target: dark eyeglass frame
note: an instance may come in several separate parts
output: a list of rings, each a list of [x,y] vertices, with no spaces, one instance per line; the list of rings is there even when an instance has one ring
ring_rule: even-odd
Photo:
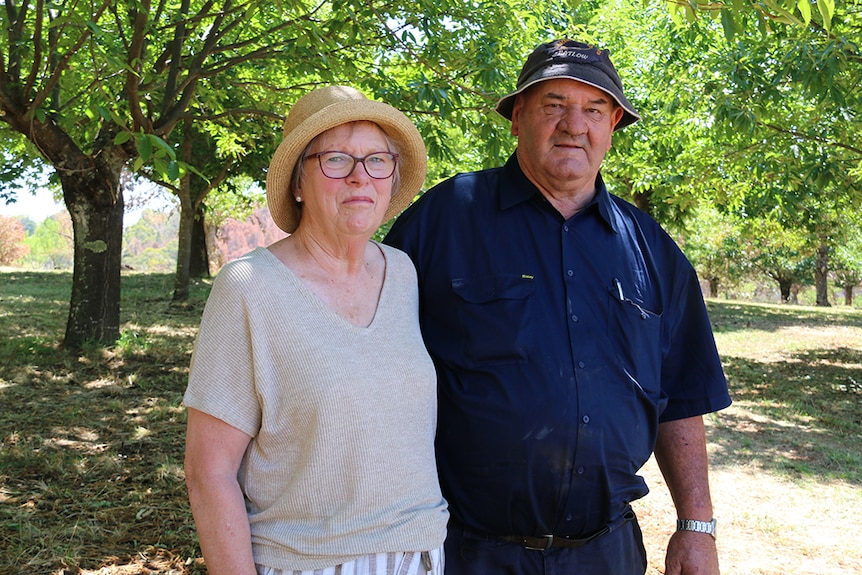
[[[344,179],[350,176],[355,170],[357,163],[361,163],[367,175],[373,179],[384,180],[392,177],[396,170],[399,157],[399,154],[387,151],[383,151],[373,152],[362,157],[357,157],[342,151],[334,150],[327,150],[306,156],[303,160],[317,159],[322,173],[326,177],[332,179]],[[329,175],[324,167],[321,157],[329,154],[339,154],[351,158],[352,164],[344,176],[333,176]],[[378,176],[372,175],[365,164],[365,160],[371,156],[389,155],[393,161],[392,170],[387,176]]]

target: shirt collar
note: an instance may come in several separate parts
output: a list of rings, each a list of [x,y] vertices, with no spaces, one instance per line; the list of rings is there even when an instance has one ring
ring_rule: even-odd
[[[518,162],[516,153],[513,153],[503,167],[499,187],[499,209],[505,210],[541,194],[539,190],[527,177],[523,172]],[[593,199],[584,209],[581,213],[592,210],[596,211],[601,218],[614,232],[618,233],[618,214],[615,206],[603,180],[600,172],[596,179],[596,188],[597,192]]]

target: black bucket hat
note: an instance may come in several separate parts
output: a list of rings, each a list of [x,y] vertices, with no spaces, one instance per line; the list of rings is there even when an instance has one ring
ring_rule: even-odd
[[[639,120],[640,116],[624,95],[621,80],[610,59],[609,52],[578,41],[561,39],[539,45],[530,55],[522,69],[517,82],[515,91],[503,97],[494,109],[506,119],[511,120],[515,97],[531,86],[545,80],[567,78],[579,81],[599,89],[610,95],[624,109],[624,114],[614,129],[618,130]]]

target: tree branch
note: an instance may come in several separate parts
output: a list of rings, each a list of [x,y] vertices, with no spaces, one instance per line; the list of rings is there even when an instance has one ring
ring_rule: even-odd
[[[185,19],[180,19],[174,29],[173,39],[169,46],[170,54],[169,70],[165,88],[165,94],[163,99],[161,112],[162,116],[166,115],[168,111],[170,103],[174,100],[177,88],[178,80],[182,63],[182,49],[186,36],[186,30]],[[181,0],[180,14],[187,16],[189,12],[189,0]]]
[[[445,81],[449,85],[459,89],[463,92],[468,93],[487,99],[489,95],[478,91],[459,82],[452,76],[447,74],[437,66],[433,65],[415,51],[407,44],[401,40],[389,26],[387,20],[373,7],[373,0],[367,0],[366,4],[368,8],[378,20],[380,24],[402,49],[406,52],[417,62]]]
[[[129,104],[130,115],[132,116],[132,131],[137,131],[141,128],[150,133],[152,127],[141,108],[141,104],[139,87],[142,74],[144,45],[146,41],[148,13],[151,5],[149,0],[142,0],[140,9],[134,11],[132,21],[132,31],[131,42],[129,46],[127,64],[130,69],[126,73],[126,85],[125,89]]]
[[[68,64],[71,59],[91,36],[92,34],[89,29],[85,29],[72,47],[61,56],[57,63],[55,68],[51,70],[50,76],[42,82],[42,89],[35,94],[28,107],[27,113],[31,116],[44,102],[57,86],[64,71],[67,70]],[[93,20],[97,22],[105,10],[111,5],[111,0],[104,0],[103,4],[97,9],[93,16]]]
[[[828,146],[832,146],[856,153],[862,155],[862,149],[851,145],[840,142],[838,142],[790,129],[787,129],[780,126],[758,121],[759,125],[767,128],[775,132],[782,133],[806,140],[820,143]]]

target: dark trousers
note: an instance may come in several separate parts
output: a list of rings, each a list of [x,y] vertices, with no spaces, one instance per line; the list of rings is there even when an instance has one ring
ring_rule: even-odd
[[[445,575],[645,575],[647,563],[641,532],[636,518],[579,548],[553,548],[545,551],[524,549],[520,544],[503,541],[487,535],[472,532],[464,527],[450,525],[445,545]]]

